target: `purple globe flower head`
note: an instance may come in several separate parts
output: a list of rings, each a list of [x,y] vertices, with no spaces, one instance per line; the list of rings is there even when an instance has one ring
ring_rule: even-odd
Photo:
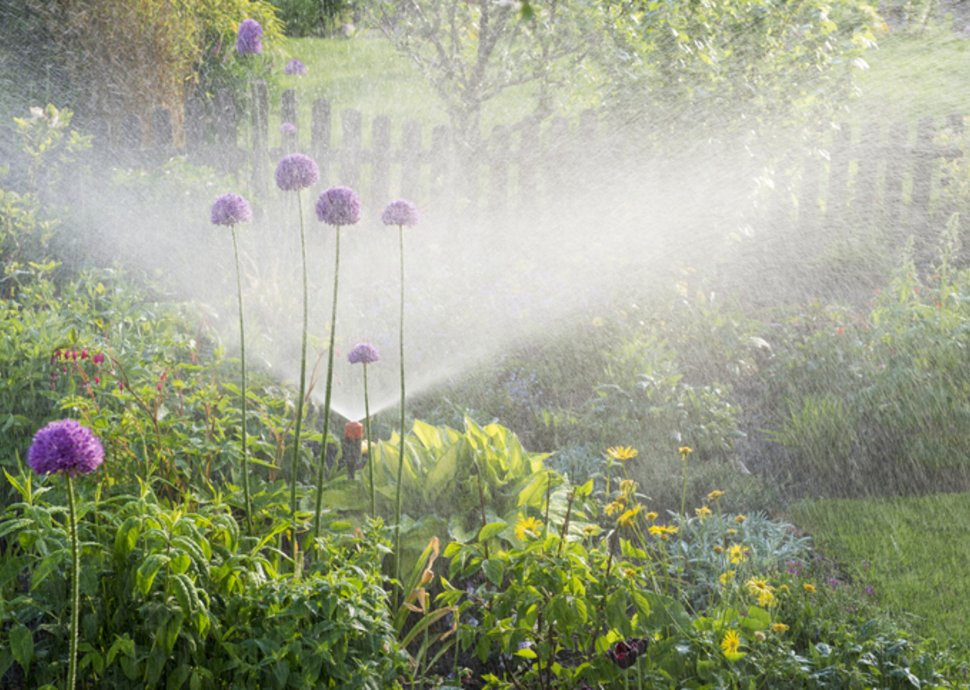
[[[218,225],[226,225],[231,226],[238,223],[250,221],[252,217],[252,210],[247,200],[239,194],[229,193],[216,198],[211,210],[211,223]]]
[[[355,345],[348,355],[348,361],[352,364],[361,363],[365,365],[379,361],[380,357],[377,349],[371,344],[366,342]]]
[[[32,469],[41,474],[47,474],[61,472],[71,475],[87,474],[96,470],[103,462],[104,451],[100,441],[91,430],[72,420],[67,419],[49,423],[35,434],[28,455],[28,463]]]
[[[381,218],[384,225],[412,226],[417,224],[418,220],[418,214],[416,206],[411,202],[404,199],[399,199],[389,203],[385,208],[382,214]]]
[[[243,54],[258,54],[262,52],[261,40],[263,32],[261,25],[255,19],[247,18],[241,22],[238,29],[236,47],[238,53]]]
[[[319,220],[329,225],[336,226],[352,225],[359,222],[361,206],[359,197],[351,188],[338,186],[327,189],[320,196],[316,204],[316,213]]]
[[[305,154],[295,153],[286,156],[279,162],[275,174],[277,184],[280,189],[286,191],[297,191],[311,186],[319,180],[319,169],[314,160]]]
[[[292,59],[284,66],[284,73],[288,75],[295,75],[299,76],[306,75],[308,71],[306,65],[298,59]]]
[[[296,125],[290,122],[283,122],[280,127],[281,134],[290,135],[294,135],[297,133],[297,129]]]

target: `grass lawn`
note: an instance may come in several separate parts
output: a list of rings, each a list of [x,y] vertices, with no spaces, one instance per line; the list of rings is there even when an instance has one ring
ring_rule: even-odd
[[[880,118],[914,121],[926,116],[942,118],[952,113],[970,114],[970,38],[961,37],[943,28],[929,28],[921,35],[892,34],[879,37],[879,48],[868,52],[864,55],[871,68],[859,72],[860,98],[852,104],[853,112],[866,119]]]
[[[792,522],[813,535],[816,545],[824,554],[841,562],[854,575],[874,588],[876,597],[887,611],[901,615],[900,621],[911,621],[911,627],[922,634],[970,646],[970,494],[949,494],[919,497],[805,501],[794,506],[791,512]]]

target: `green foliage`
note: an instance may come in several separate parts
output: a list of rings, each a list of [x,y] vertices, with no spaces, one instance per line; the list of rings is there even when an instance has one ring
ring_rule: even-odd
[[[46,56],[47,60],[59,66],[68,83],[54,86],[48,99],[71,103],[88,118],[98,116],[110,122],[120,123],[122,114],[136,114],[147,128],[153,108],[166,107],[173,113],[181,113],[187,85],[201,76],[205,84],[218,83],[234,59],[235,33],[240,22],[247,17],[258,19],[264,28],[266,43],[271,45],[282,34],[273,6],[266,0],[232,0],[216,3],[192,0],[173,4],[159,0],[112,0],[94,5],[80,5],[68,2],[28,3],[10,26],[23,30],[29,26],[35,29],[20,35],[20,40],[31,44],[31,49]]]
[[[790,326],[793,333],[802,333],[778,352],[772,367],[772,400],[787,401],[787,405],[774,407],[777,415],[769,425],[787,449],[787,464],[771,470],[795,483],[795,490],[832,495],[917,493],[966,487],[970,471],[966,463],[970,440],[967,432],[970,413],[966,395],[970,374],[964,354],[967,344],[967,295],[970,291],[970,271],[953,269],[948,250],[929,278],[921,278],[912,261],[905,261],[888,289],[879,295],[867,312],[807,315]]]
[[[274,535],[288,526],[285,516],[266,528],[263,539],[245,538],[230,507],[218,501],[168,506],[143,485],[139,495],[89,489],[79,508],[82,556],[81,674],[87,683],[108,687],[248,687],[303,688],[317,687],[372,688],[393,687],[404,668],[404,659],[396,647],[377,565],[386,546],[377,533],[321,539],[316,564],[302,580],[280,572],[281,554],[271,546]],[[0,517],[4,565],[0,573],[0,678],[16,663],[23,678],[32,686],[59,682],[68,641],[62,624],[69,612],[65,579],[56,575],[69,557],[61,486],[37,480],[36,475],[20,472],[6,477],[20,497]]]
[[[866,65],[860,61],[863,51],[875,44],[874,29],[883,24],[871,5],[854,0],[830,3],[813,0],[794,3],[778,0],[750,0],[728,3],[704,3],[645,1],[604,3],[605,40],[600,44],[599,63],[606,75],[610,99],[624,112],[648,118],[657,133],[731,130],[736,125],[763,135],[762,127],[796,119],[799,126],[829,120],[851,94],[852,70]]]
[[[356,3],[351,0],[270,0],[278,8],[278,16],[285,28],[286,34],[291,37],[324,36],[332,35],[349,22]]]

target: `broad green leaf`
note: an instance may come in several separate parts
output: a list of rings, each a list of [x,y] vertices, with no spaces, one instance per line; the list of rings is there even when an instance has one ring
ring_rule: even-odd
[[[506,567],[505,562],[499,559],[491,558],[484,561],[482,565],[485,576],[497,587],[501,587]]]
[[[482,542],[486,541],[496,536],[508,527],[508,523],[501,521],[495,521],[484,525],[481,529],[478,536],[478,540]]]
[[[155,578],[161,568],[168,563],[169,559],[167,555],[159,553],[155,553],[149,555],[141,565],[136,572],[136,589],[146,596],[150,590]]]
[[[30,665],[34,657],[34,644],[32,634],[30,630],[24,625],[19,622],[10,629],[9,636],[11,651],[15,660],[19,663],[26,673],[28,673]]]

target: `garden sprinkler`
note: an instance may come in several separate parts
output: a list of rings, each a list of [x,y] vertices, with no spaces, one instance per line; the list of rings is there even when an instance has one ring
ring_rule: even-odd
[[[347,469],[349,478],[354,480],[354,475],[357,469],[363,468],[362,453],[362,443],[364,428],[360,422],[356,421],[350,421],[345,424],[344,437],[343,441],[342,456]]]

